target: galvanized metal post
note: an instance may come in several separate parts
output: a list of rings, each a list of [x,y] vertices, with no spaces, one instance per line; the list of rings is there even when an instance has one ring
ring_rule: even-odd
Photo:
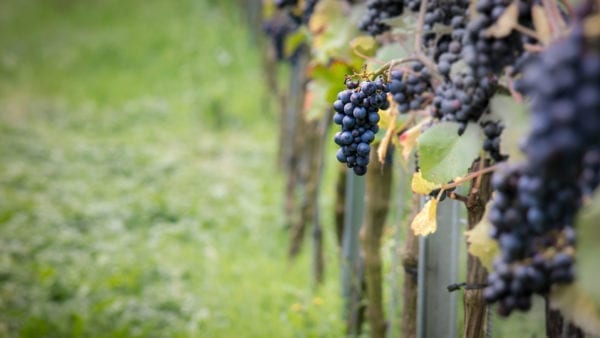
[[[390,302],[388,312],[389,313],[388,320],[389,323],[386,334],[386,338],[391,338],[400,337],[398,318],[399,317],[398,310],[400,302],[401,290],[398,284],[398,276],[402,269],[402,264],[400,259],[402,242],[401,241],[403,227],[402,220],[404,216],[404,211],[406,203],[405,196],[406,198],[405,190],[406,191],[408,182],[406,173],[402,171],[397,177],[398,184],[396,188],[397,194],[397,209],[396,218],[393,222],[396,224],[395,228],[394,243],[391,250],[391,272],[389,288]]]
[[[359,323],[359,319],[361,303],[362,265],[360,256],[359,233],[364,217],[364,202],[365,182],[364,177],[356,176],[350,168],[346,174],[346,197],[343,241],[342,274],[341,279],[344,304],[344,318],[347,324],[347,332],[349,337],[356,337],[360,330]]]
[[[428,337],[456,337],[458,333],[457,328],[457,295],[447,291],[447,286],[457,281],[459,270],[458,266],[461,234],[460,215],[460,207],[459,202],[447,199],[439,204],[437,212],[437,231],[433,234],[420,238],[418,280],[418,296],[417,337],[423,338]]]

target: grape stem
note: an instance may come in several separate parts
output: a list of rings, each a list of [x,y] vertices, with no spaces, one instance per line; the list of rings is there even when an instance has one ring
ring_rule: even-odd
[[[552,33],[553,37],[556,38],[560,36],[562,29],[566,26],[562,18],[559,10],[557,6],[557,2],[549,0],[541,0],[544,7]]]
[[[386,63],[373,73],[373,79],[375,79],[379,76],[388,73],[389,76],[389,74],[395,65],[413,61],[419,61],[419,59],[415,57],[406,57],[408,58],[395,59],[390,61]]]
[[[473,179],[479,178],[483,175],[494,171],[500,167],[500,164],[497,164],[481,169],[451,183],[440,186],[440,192],[436,198],[439,200],[443,191],[460,186],[460,185]]]
[[[519,32],[523,34],[533,38],[539,41],[542,41],[537,33],[537,32],[529,28],[517,23],[517,24],[514,25],[514,29]]]

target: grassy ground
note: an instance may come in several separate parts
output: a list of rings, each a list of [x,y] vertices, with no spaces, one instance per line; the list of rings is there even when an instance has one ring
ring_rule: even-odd
[[[312,337],[340,331],[337,274],[332,266],[326,285],[318,292],[311,292],[307,254],[292,266],[284,259],[287,237],[282,225],[281,200],[281,178],[274,168],[276,147],[276,118],[265,99],[258,54],[247,37],[238,10],[220,1],[103,1],[0,1],[0,214],[0,336],[43,337]]]

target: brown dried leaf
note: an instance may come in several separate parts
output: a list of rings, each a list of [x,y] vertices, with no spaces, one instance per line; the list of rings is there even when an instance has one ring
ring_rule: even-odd
[[[552,35],[551,28],[549,23],[548,18],[544,9],[541,5],[536,4],[532,8],[532,15],[534,27],[537,34],[540,40],[544,45],[548,45],[552,39]]]
[[[501,38],[505,37],[510,34],[518,22],[519,10],[517,1],[516,1],[509,5],[506,9],[503,14],[499,17],[493,26],[489,28],[486,32],[489,36],[492,36],[496,38]]]
[[[594,15],[587,18],[584,22],[584,31],[586,36],[591,38],[596,37],[600,37],[600,13]]]

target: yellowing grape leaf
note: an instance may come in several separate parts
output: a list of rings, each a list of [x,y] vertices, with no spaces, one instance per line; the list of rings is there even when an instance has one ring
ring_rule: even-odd
[[[433,183],[428,181],[423,178],[421,172],[414,172],[411,183],[411,187],[412,191],[418,194],[427,195],[432,191],[441,187],[440,184]]]
[[[414,219],[411,224],[411,228],[416,236],[420,236],[418,235],[424,236],[433,233],[437,230],[437,221],[436,217],[438,201],[435,199],[430,199],[424,206],[422,210],[418,213]]]
[[[468,252],[479,259],[484,267],[489,271],[492,271],[494,258],[498,254],[499,250],[497,242],[491,238],[489,234],[491,229],[491,225],[488,219],[488,215],[492,201],[490,201],[486,206],[485,212],[480,222],[473,228],[465,232],[465,235],[469,244]]]
[[[548,19],[544,10],[542,6],[536,3],[532,8],[532,13],[533,23],[538,36],[541,41],[544,45],[548,45],[552,39],[552,35]]]
[[[371,36],[363,35],[364,36],[359,36],[353,39],[350,43],[351,48],[363,54],[369,55],[373,55],[377,47],[377,43],[375,39]]]
[[[550,296],[550,304],[551,308],[560,310],[564,317],[571,322],[580,327],[587,333],[596,336],[600,335],[600,309],[591,296],[577,283],[569,285],[555,285],[552,290]]]
[[[496,38],[501,38],[505,37],[510,34],[515,26],[518,22],[519,11],[518,2],[514,1],[511,5],[508,6],[492,27],[489,28],[486,32],[487,34]]]
[[[421,135],[422,129],[424,124],[429,122],[430,120],[429,118],[423,120],[419,123],[406,131],[400,135],[399,139],[399,143],[402,148],[402,155],[405,161],[407,161],[413,149],[417,144],[417,138]]]
[[[584,28],[585,36],[590,38],[599,37],[600,35],[600,13],[595,14],[595,15],[587,17],[584,22]]]

